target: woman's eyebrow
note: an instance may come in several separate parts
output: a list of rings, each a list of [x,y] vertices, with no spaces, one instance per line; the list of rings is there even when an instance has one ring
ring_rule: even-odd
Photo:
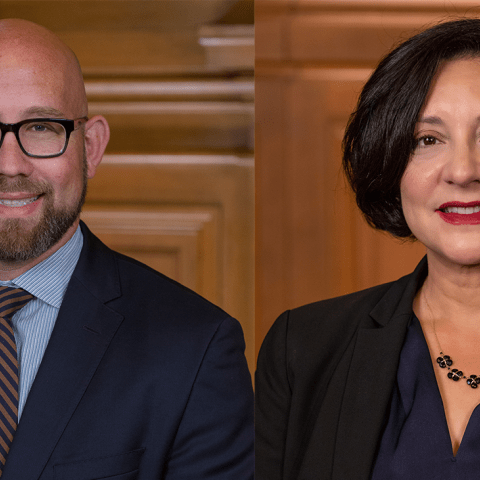
[[[425,116],[427,117],[422,117],[416,122],[419,123],[425,123],[433,125],[443,125],[444,122],[442,121],[440,117],[434,116]]]

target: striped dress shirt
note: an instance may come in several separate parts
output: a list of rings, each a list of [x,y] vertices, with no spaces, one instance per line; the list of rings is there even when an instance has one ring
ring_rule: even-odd
[[[55,324],[66,289],[79,258],[83,243],[83,236],[79,226],[71,239],[57,251],[40,263],[11,281],[0,281],[0,285],[22,288],[36,297],[15,314],[12,319],[14,333],[16,342],[19,371],[19,395],[18,416],[19,422],[29,392],[36,375]]]

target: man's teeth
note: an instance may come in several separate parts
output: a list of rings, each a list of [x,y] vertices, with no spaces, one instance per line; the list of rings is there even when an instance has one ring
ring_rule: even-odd
[[[8,199],[0,199],[0,205],[8,206],[9,207],[21,207],[34,202],[35,201],[39,198],[39,195],[37,196],[25,199],[12,200]]]
[[[448,207],[444,209],[444,212],[447,213],[469,214],[477,213],[480,212],[480,204],[479,206],[469,207]]]

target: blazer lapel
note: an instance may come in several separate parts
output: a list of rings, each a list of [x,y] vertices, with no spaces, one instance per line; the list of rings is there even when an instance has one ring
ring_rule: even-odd
[[[120,290],[113,257],[110,251],[96,240],[82,225],[84,236],[84,245],[81,256],[68,287],[50,340],[23,412],[7,461],[3,476],[4,480],[13,480],[21,478],[39,479],[58,441],[83,395],[123,317],[105,305],[105,301],[119,296]],[[99,257],[97,250],[103,250]]]
[[[358,334],[349,372],[339,419],[333,469],[333,479],[355,478],[359,480],[370,478],[372,464],[374,460],[378,441],[381,437],[383,423],[388,409],[400,352],[402,347],[407,325],[412,315],[399,315],[387,326],[381,329],[361,329]]]
[[[313,426],[298,462],[293,471],[298,471],[297,479],[304,480],[314,478],[336,480],[352,479],[361,480],[369,479],[387,413],[396,376],[399,358],[408,324],[412,314],[412,305],[414,296],[427,271],[425,257],[412,274],[395,282],[370,313],[366,316],[337,364],[333,375],[321,396],[321,400],[312,410],[309,421]]]
[[[370,479],[371,471],[389,407],[393,387],[395,382],[399,359],[408,325],[413,313],[412,306],[414,296],[426,274],[426,259],[424,258],[410,278],[406,286],[401,287],[398,283],[385,295],[370,314],[370,325],[359,329],[348,374],[339,418],[332,478],[338,480],[347,478]]]
[[[384,409],[388,407],[391,378],[395,379],[396,363],[395,351],[400,348],[403,340],[402,324],[408,322],[400,319],[388,328],[373,330],[361,329],[345,351],[322,397],[321,405],[316,409],[312,432],[308,439],[299,469],[298,480],[308,480],[312,478],[335,480],[353,479],[358,480],[370,479],[370,470],[384,416]],[[401,345],[392,347],[392,343]]]

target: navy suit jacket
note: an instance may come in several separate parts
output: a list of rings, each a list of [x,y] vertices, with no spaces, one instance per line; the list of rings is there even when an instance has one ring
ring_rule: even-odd
[[[224,312],[188,289],[136,261],[107,249],[82,223],[84,243],[81,255],[68,287],[49,343],[23,412],[1,480],[88,480],[99,479],[128,480],[179,479],[237,480],[253,478],[253,403],[251,382],[245,360],[243,335],[239,324]]]

